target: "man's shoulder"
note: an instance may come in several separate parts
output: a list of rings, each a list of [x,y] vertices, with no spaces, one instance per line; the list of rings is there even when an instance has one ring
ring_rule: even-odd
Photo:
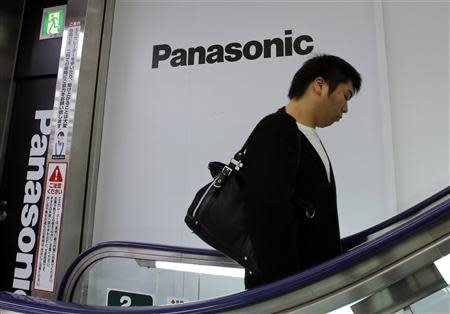
[[[275,112],[268,115],[263,118],[260,122],[258,128],[262,131],[269,131],[280,132],[284,131],[288,132],[289,131],[291,132],[296,131],[297,127],[295,123],[295,119],[291,116],[285,112],[284,107]]]

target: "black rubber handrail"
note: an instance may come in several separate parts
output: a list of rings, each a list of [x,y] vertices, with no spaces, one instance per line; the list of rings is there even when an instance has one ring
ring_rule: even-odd
[[[335,258],[297,274],[279,281],[253,289],[218,298],[187,303],[181,305],[154,307],[121,308],[90,306],[81,306],[58,301],[56,302],[24,296],[15,295],[4,292],[0,292],[0,308],[27,313],[88,313],[92,314],[121,312],[159,314],[166,313],[178,314],[209,313],[216,313],[239,308],[253,304],[266,301],[297,290],[342,271],[375,255],[389,248],[405,239],[450,217],[450,200],[446,200],[423,213],[375,239],[369,241]],[[132,246],[136,245],[141,248],[146,244],[129,244]],[[163,250],[168,247],[158,246]]]
[[[253,289],[222,297],[167,307],[137,307],[128,309],[108,307],[82,306],[60,302],[56,302],[2,292],[0,294],[0,308],[29,313],[111,313],[115,312],[150,313],[175,313],[179,314],[196,313],[214,313],[234,309],[269,300],[282,295],[295,291],[320,280],[342,271],[377,254],[382,251],[423,230],[431,227],[435,224],[446,219],[450,216],[450,200],[446,200],[382,235],[359,246],[335,258],[297,274],[279,281]],[[216,251],[207,250],[182,248],[137,243],[115,242],[115,246],[146,248],[156,250],[174,250],[178,252],[212,255],[220,255]],[[104,247],[113,243],[102,244]]]

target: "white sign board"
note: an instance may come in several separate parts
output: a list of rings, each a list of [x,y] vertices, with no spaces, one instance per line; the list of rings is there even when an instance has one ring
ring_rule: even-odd
[[[227,162],[240,147],[260,119],[288,103],[287,93],[292,77],[305,60],[318,53],[336,54],[349,62],[362,74],[363,82],[361,92],[349,102],[349,112],[338,125],[319,131],[330,156],[337,182],[338,204],[342,236],[372,225],[395,213],[392,196],[393,180],[389,122],[386,95],[379,91],[387,89],[384,77],[384,39],[378,28],[380,11],[375,4],[368,2],[303,2],[263,1],[259,2],[213,1],[120,1],[116,3],[110,59],[95,220],[94,241],[125,240],[198,247],[206,246],[183,224],[184,215],[197,190],[211,179],[207,167],[208,161],[217,160]]]

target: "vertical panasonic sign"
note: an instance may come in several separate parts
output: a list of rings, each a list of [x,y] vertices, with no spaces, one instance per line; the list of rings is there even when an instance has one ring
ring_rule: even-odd
[[[57,285],[57,273],[60,241],[64,203],[65,186],[70,160],[70,155],[79,79],[84,33],[84,22],[88,0],[82,1],[69,1],[69,10],[65,22],[58,69],[55,94],[52,110],[40,110],[35,113],[35,119],[40,121],[39,131],[32,135],[21,216],[21,229],[17,240],[18,244],[12,287],[15,293],[25,295],[38,291],[53,294]],[[78,9],[83,10],[81,16]]]
[[[39,131],[31,137],[27,174],[24,189],[23,205],[21,213],[21,222],[22,228],[18,236],[17,242],[19,250],[16,256],[16,265],[14,270],[13,289],[17,289],[15,293],[27,295],[30,288],[30,284],[32,277],[34,256],[33,252],[36,244],[36,236],[35,227],[38,221],[42,191],[41,181],[44,175],[46,156],[48,145],[48,136],[51,130],[50,126],[53,110],[37,110],[35,114],[35,119],[39,121]]]

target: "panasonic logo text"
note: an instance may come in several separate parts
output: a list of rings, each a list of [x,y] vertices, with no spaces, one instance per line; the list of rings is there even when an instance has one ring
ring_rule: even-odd
[[[199,46],[186,49],[181,48],[173,49],[167,44],[153,45],[152,68],[159,68],[161,63],[168,63],[173,67],[187,66],[206,63],[210,64],[226,62],[235,62],[244,58],[248,60],[255,60],[262,57],[264,58],[292,56],[294,52],[299,55],[305,55],[311,53],[313,49],[313,38],[308,35],[301,35],[293,39],[292,36],[292,30],[285,30],[285,35],[284,39],[279,38],[265,39],[261,42],[256,40],[252,40],[244,44],[237,42],[232,42],[224,46],[217,44],[207,47]]]
[[[39,205],[42,193],[42,189],[40,181],[44,175],[45,169],[45,155],[47,151],[48,143],[48,136],[50,133],[50,122],[53,114],[53,110],[38,110],[35,114],[35,119],[40,121],[40,133],[32,135],[29,155],[27,175],[24,190],[23,206],[21,214],[21,220],[22,228],[18,236],[18,246],[19,250],[16,256],[16,266],[14,270],[13,288],[16,289],[15,293],[25,295],[30,289],[30,284],[33,267],[34,254],[32,252],[35,247],[36,239],[36,233],[34,229],[38,221],[39,213]]]

